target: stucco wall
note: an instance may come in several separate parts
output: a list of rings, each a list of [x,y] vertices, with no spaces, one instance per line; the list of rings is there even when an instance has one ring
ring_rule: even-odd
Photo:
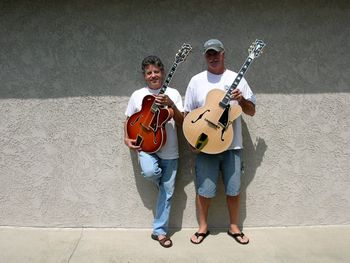
[[[350,87],[348,46],[350,31],[345,26],[348,22],[350,4],[344,1],[261,1],[257,3],[252,1],[91,1],[45,1],[30,4],[26,1],[9,1],[0,3],[0,225],[37,226],[150,227],[156,195],[155,187],[141,178],[136,156],[123,145],[123,130],[124,112],[130,93],[143,85],[140,64],[143,57],[150,54],[158,54],[169,68],[181,43],[190,42],[194,49],[186,61],[180,65],[170,85],[184,94],[187,84],[192,75],[205,69],[200,47],[204,41],[214,36],[225,43],[227,67],[238,70],[247,55],[246,50],[255,38],[261,38],[268,44],[263,55],[254,61],[246,77],[258,98],[257,113],[253,118],[244,116],[245,172],[242,187],[241,221],[246,226],[324,225],[350,224],[349,164],[350,150]],[[193,155],[189,151],[180,130],[181,157],[171,220],[171,227],[196,227],[193,176]],[[209,224],[224,228],[228,222],[222,186],[210,210]]]

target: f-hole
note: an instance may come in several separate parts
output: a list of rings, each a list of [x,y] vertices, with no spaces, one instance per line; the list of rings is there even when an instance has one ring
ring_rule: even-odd
[[[195,123],[203,117],[203,116],[206,112],[210,112],[210,109],[207,110],[200,114],[196,120],[192,120],[191,123]]]

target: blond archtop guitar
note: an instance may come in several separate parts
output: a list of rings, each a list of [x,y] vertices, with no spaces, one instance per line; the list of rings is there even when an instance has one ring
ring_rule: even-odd
[[[183,132],[186,139],[192,147],[199,151],[210,154],[215,154],[220,153],[228,149],[232,142],[234,135],[232,123],[241,115],[242,111],[241,107],[237,104],[231,103],[231,97],[232,93],[237,87],[253,60],[260,55],[265,44],[262,40],[256,40],[250,47],[248,56],[229,89],[226,92],[220,89],[214,89],[208,92],[204,106],[196,109],[187,114],[183,123]]]
[[[143,98],[141,110],[130,116],[127,122],[127,133],[130,139],[136,139],[135,145],[141,146],[143,152],[152,153],[157,152],[166,142],[165,124],[170,119],[170,113],[168,108],[160,106],[155,102],[155,96],[151,95],[148,95]],[[181,48],[175,56],[174,62],[158,94],[164,94],[179,64],[185,60],[192,48],[189,44],[183,44]]]

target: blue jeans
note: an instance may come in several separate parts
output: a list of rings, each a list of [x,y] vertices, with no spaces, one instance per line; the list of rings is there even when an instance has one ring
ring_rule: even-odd
[[[149,154],[141,151],[139,154],[139,158],[141,169],[141,173],[144,178],[153,182],[158,186],[159,190],[157,201],[156,210],[156,214],[153,223],[153,234],[158,235],[166,235],[168,231],[168,225],[171,206],[172,197],[174,192],[175,186],[175,180],[177,171],[178,163],[178,159],[174,159],[168,160],[159,158],[156,154]]]

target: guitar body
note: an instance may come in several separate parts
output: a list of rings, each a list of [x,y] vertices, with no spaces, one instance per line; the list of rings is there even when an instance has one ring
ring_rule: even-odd
[[[253,60],[254,59],[259,56],[266,44],[261,40],[256,39],[249,49],[249,54],[229,89],[225,92],[219,89],[214,89],[208,92],[204,106],[194,110],[186,115],[183,122],[183,128],[184,136],[191,146],[199,151],[210,154],[215,154],[220,153],[228,149],[233,139],[234,133],[232,125],[233,121],[241,115],[243,109],[237,104],[231,105],[231,98],[234,91],[238,86],[243,77]]]
[[[135,139],[136,141],[135,145],[141,146],[143,152],[152,153],[157,152],[166,142],[166,137],[165,124],[172,116],[170,110],[156,104],[155,101],[155,97],[151,95],[146,95],[142,101],[142,106],[140,111],[130,116],[126,124],[126,130],[127,134],[130,139]],[[175,60],[158,94],[159,95],[164,94],[170,82],[178,64],[183,62],[192,49],[191,45],[184,43],[179,51],[175,54]]]
[[[149,153],[153,153],[157,151],[165,144],[166,140],[165,124],[171,116],[169,110],[165,108],[157,107],[155,111],[151,110],[155,100],[155,97],[151,95],[148,95],[143,98],[141,110],[130,117],[127,122],[127,133],[130,139],[136,139],[136,145],[140,145],[143,151]]]
[[[183,124],[183,131],[186,139],[192,147],[205,153],[212,154],[220,153],[228,149],[232,142],[234,134],[232,122],[241,115],[242,111],[241,107],[238,105],[230,105],[224,109],[219,103],[225,95],[225,91],[218,89],[212,89],[207,95],[205,105],[192,111],[186,115]]]

